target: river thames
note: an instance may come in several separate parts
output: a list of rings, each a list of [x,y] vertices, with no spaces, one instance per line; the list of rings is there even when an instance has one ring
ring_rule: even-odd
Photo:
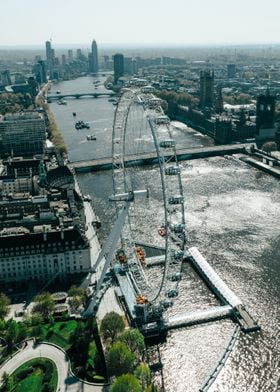
[[[279,257],[280,253],[279,216],[280,212],[279,181],[247,165],[235,156],[228,156],[182,162],[182,180],[184,189],[188,240],[189,246],[196,246],[227,284],[243,302],[251,314],[261,326],[261,332],[252,333],[247,335],[241,333],[232,353],[210,391],[215,392],[275,392],[280,390],[280,343],[279,339],[280,269]],[[169,332],[165,343],[160,344],[160,351],[163,364],[164,385],[167,392],[197,392],[219,360],[235,327],[231,320],[227,320],[182,329]],[[110,156],[112,149],[111,137],[115,106],[105,98],[68,99],[67,105],[50,104],[68,147],[69,162],[86,159]],[[94,208],[102,223],[100,234],[101,240],[106,238],[114,220],[114,211],[107,200],[112,191],[112,173],[107,171],[77,175],[83,193],[91,195]],[[169,314],[177,314],[188,310],[203,309],[216,305],[217,301],[187,263],[183,268],[183,278],[180,284],[180,294]],[[179,148],[212,145],[212,140],[181,124],[174,123],[172,132]],[[81,92],[100,92],[105,90],[101,84],[96,90],[93,83],[94,77],[84,77],[72,81],[62,82],[52,86],[52,95],[58,89],[62,93]],[[145,172],[151,186],[160,187],[157,166],[145,166],[138,170]],[[149,234],[149,225],[156,212],[156,203],[152,200],[141,230]],[[75,130],[74,123],[79,119],[90,123],[91,130]],[[90,133],[96,135],[96,141],[87,141],[85,136]],[[156,269],[150,274],[158,275],[161,269]],[[73,112],[77,113],[76,117],[71,116]]]

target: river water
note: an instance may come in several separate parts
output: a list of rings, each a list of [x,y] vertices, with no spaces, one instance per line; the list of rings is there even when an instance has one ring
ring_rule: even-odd
[[[237,156],[228,156],[189,161],[182,163],[182,179],[184,188],[187,228],[189,245],[197,247],[228,285],[244,303],[251,314],[261,325],[262,331],[246,335],[242,333],[228,361],[210,390],[212,392],[272,392],[280,391],[280,343],[279,339],[280,271],[279,255],[280,251],[279,221],[280,207],[279,195],[280,187],[278,180],[258,171],[239,160]],[[197,392],[221,356],[234,329],[232,321],[226,320],[169,332],[165,343],[160,344],[160,351],[163,364],[164,383],[166,392]],[[82,98],[69,100],[66,106],[53,103],[49,106],[54,113],[69,150],[69,160],[73,161],[98,157],[111,156],[111,134],[115,107],[105,98]],[[101,239],[106,237],[114,219],[114,212],[108,202],[108,197],[112,192],[112,176],[110,171],[80,174],[78,180],[83,192],[92,196],[94,207],[102,222],[100,233]],[[168,313],[174,315],[186,311],[203,309],[217,305],[217,301],[187,263],[183,268],[183,278],[180,284],[180,295]],[[179,147],[206,146],[212,144],[211,140],[193,130],[176,123],[172,131]],[[100,86],[95,90],[92,77],[84,77],[72,81],[62,82],[52,87],[52,93],[59,89],[62,93],[79,92],[104,91],[104,87]],[[139,168],[153,187],[160,186],[158,172],[155,166]],[[151,202],[142,230],[149,232],[150,223],[157,214],[156,205]],[[91,126],[90,130],[75,131],[74,122],[78,119],[88,121]],[[97,141],[87,142],[85,136],[90,133],[96,135]],[[156,282],[160,269],[153,269],[150,273]],[[76,119],[71,115],[74,110],[77,114]]]

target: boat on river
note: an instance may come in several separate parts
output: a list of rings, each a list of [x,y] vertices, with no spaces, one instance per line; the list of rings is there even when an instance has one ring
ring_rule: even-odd
[[[60,105],[67,105],[67,101],[63,99],[60,99],[56,102]]]
[[[94,135],[87,135],[87,137],[86,137],[88,141],[96,140],[96,136]]]
[[[77,130],[84,129],[89,129],[90,127],[90,125],[81,120],[80,120],[75,123],[75,127]]]

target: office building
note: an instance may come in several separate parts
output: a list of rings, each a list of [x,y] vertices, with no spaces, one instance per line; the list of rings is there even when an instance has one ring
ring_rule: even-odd
[[[33,66],[33,72],[35,76],[35,78],[38,84],[46,83],[47,81],[46,66],[44,61],[40,60]]]
[[[235,78],[236,76],[236,64],[228,64],[227,67],[227,75],[228,79]]]
[[[133,59],[130,57],[124,57],[124,73],[128,75],[133,75]]]
[[[1,83],[0,84],[3,86],[7,86],[12,84],[11,78],[10,75],[10,71],[8,70],[4,70],[6,71],[2,71],[0,76],[1,80]]]
[[[122,77],[124,74],[124,56],[121,54],[116,54],[113,56],[114,68],[114,82],[116,85],[120,77]]]
[[[73,50],[69,49],[71,50],[68,50],[68,62],[69,64],[73,62]]]
[[[76,58],[80,60],[83,56],[82,51],[79,47],[76,51]]]
[[[20,112],[22,113],[11,114],[7,114],[0,119],[0,156],[2,157],[9,155],[30,155],[43,153],[46,137],[46,128],[45,121],[41,113],[35,112]]]
[[[51,41],[46,41],[46,63],[47,69],[51,74],[52,69],[54,65],[54,51],[51,46]]]
[[[96,74],[98,71],[98,53],[97,44],[95,40],[93,40],[92,43],[91,48],[91,52],[89,55],[89,68],[90,72]]]

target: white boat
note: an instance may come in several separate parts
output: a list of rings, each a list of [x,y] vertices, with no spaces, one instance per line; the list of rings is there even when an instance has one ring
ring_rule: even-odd
[[[96,140],[96,136],[94,135],[87,135],[87,137],[86,137],[88,141],[95,140]]]

